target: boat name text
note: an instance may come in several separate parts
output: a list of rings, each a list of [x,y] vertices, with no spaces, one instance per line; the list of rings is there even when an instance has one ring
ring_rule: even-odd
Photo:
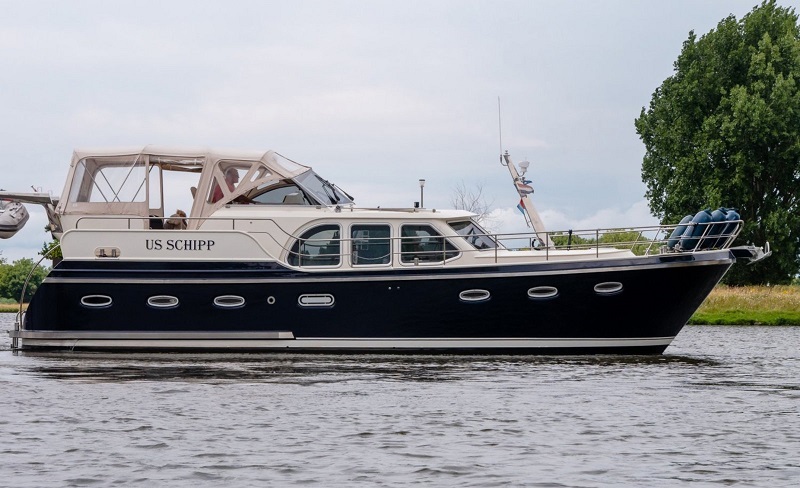
[[[189,239],[169,239],[165,240],[161,239],[145,239],[146,250],[160,250],[195,251],[209,251],[215,245],[215,241],[211,240]]]

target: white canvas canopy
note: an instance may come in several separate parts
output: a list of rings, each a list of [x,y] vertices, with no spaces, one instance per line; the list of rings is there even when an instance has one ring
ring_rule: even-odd
[[[227,151],[202,148],[188,148],[151,146],[137,148],[79,149],[74,152],[66,183],[56,210],[64,218],[97,215],[109,216],[154,217],[163,218],[164,172],[175,171],[199,173],[198,186],[184,189],[192,192],[193,202],[190,217],[202,218],[209,216],[217,209],[232,202],[252,190],[303,174],[312,168],[294,162],[272,151]],[[235,184],[225,180],[228,174],[228,180],[236,179]]]

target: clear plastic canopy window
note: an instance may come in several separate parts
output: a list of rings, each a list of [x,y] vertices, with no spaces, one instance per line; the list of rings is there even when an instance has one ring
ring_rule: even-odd
[[[69,201],[74,202],[109,203],[129,203],[146,201],[146,170],[144,160],[140,155],[122,157],[97,159],[87,158],[78,161],[70,191]]]

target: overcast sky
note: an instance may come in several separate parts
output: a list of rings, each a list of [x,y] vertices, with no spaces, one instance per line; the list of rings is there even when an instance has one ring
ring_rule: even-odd
[[[644,149],[632,124],[655,90],[668,76],[690,30],[702,35],[731,13],[739,19],[757,4],[756,0],[588,1],[284,1],[32,2],[0,0],[0,142],[2,146],[0,189],[26,191],[33,185],[60,196],[73,148],[89,146],[182,145],[274,150],[309,166],[350,193],[363,206],[409,206],[419,198],[418,178],[426,178],[425,205],[431,208],[449,208],[454,187],[461,181],[469,188],[480,184],[495,210],[494,231],[521,231],[525,224],[515,208],[518,201],[506,169],[499,165],[498,96],[502,106],[502,144],[515,160],[530,159],[535,202],[549,230],[653,224],[639,173]],[[32,217],[25,229],[11,240],[0,240],[0,250],[7,261],[34,256],[50,236],[42,231],[46,221],[41,209],[28,205]]]

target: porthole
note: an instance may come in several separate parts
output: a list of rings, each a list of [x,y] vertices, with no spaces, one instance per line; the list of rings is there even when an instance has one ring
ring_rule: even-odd
[[[604,283],[599,283],[594,286],[594,290],[597,294],[602,295],[611,295],[619,293],[622,291],[623,287],[622,283],[618,282],[602,282]]]
[[[245,299],[242,297],[234,295],[223,295],[215,298],[213,302],[214,306],[219,308],[230,309],[242,308],[245,304]]]
[[[112,299],[110,296],[102,295],[88,295],[81,298],[80,302],[82,306],[89,308],[93,308],[97,309],[108,308],[112,305]]]
[[[466,290],[459,293],[459,297],[461,301],[468,302],[479,302],[487,300],[490,298],[490,293],[488,290],[478,289],[469,289],[471,290]]]
[[[267,303],[270,305],[272,305],[276,303],[276,300],[274,296],[271,296],[267,297]]]
[[[178,298],[173,296],[164,295],[150,296],[147,301],[148,306],[159,309],[170,309],[178,307],[179,302]]]
[[[303,294],[298,297],[298,305],[305,307],[330,307],[334,305],[335,301],[334,296],[330,294]]]
[[[538,286],[529,289],[527,293],[530,298],[535,299],[547,299],[557,297],[559,292],[557,288],[550,286]]]

